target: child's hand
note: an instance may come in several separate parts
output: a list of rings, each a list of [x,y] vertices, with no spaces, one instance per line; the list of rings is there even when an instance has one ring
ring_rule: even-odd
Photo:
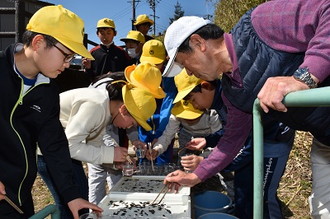
[[[154,149],[150,149],[152,150],[148,150],[146,154],[146,158],[149,160],[155,160],[158,156],[158,151]]]
[[[88,58],[83,58],[82,60],[82,64],[86,69],[90,69],[91,67],[91,60],[87,59]]]
[[[81,198],[77,198],[72,200],[67,204],[72,214],[74,219],[79,219],[78,211],[82,209],[92,209],[97,215],[101,215],[101,214],[103,211],[103,209],[94,204],[91,203]]]
[[[186,144],[185,148],[192,150],[202,150],[206,145],[206,139],[204,138],[193,138],[191,141]]]
[[[0,200],[3,200],[4,199],[6,194],[5,189],[5,188],[4,184],[0,181]]]
[[[138,148],[142,148],[141,149],[147,150],[147,146],[146,143],[143,142],[139,140],[135,140],[132,142],[133,148],[135,151],[137,147]]]
[[[126,160],[126,158],[128,154],[128,149],[124,147],[115,147],[114,150],[114,158],[113,162],[125,162]]]
[[[182,156],[181,159],[181,164],[184,168],[185,171],[187,171],[191,172],[195,170],[199,164],[204,158],[200,156],[192,155],[188,155],[190,156]]]

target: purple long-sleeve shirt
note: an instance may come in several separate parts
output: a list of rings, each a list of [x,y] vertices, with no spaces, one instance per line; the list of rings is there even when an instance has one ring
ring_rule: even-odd
[[[330,75],[330,4],[330,0],[273,0],[265,3],[255,9],[251,14],[252,24],[259,37],[263,41],[269,46],[277,50],[295,53],[298,52],[305,52],[304,62],[301,65],[301,67],[308,67],[312,74],[321,81]]]
[[[263,4],[257,7],[253,12],[251,17],[253,26],[262,41],[272,48],[278,50],[294,53],[301,52],[305,52],[305,56],[304,61],[300,67],[308,67],[311,73],[321,81],[328,77],[330,72],[330,0],[274,0]],[[224,135],[208,158],[201,162],[201,163],[194,172],[202,181],[212,176],[227,166],[234,158],[242,147],[252,128],[252,115],[241,111],[232,105],[224,95],[221,95],[228,111],[227,122]],[[226,33],[224,36],[226,45],[233,65],[233,72],[228,75],[237,87],[242,87],[242,81],[238,70],[237,57],[235,53],[231,35]]]

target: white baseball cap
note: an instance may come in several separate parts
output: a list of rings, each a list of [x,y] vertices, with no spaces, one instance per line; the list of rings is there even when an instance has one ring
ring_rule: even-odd
[[[163,73],[163,77],[173,77],[178,74],[182,71],[183,68],[184,67],[174,62],[176,57],[178,48],[189,36],[202,27],[212,22],[201,17],[193,16],[184,16],[173,22],[168,28],[165,35],[164,42],[165,47],[169,56],[169,60]]]

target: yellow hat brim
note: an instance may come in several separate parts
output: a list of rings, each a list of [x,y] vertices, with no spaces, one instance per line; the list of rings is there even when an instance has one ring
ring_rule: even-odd
[[[188,102],[186,106],[185,103],[183,103],[187,101],[182,100],[174,105],[171,112],[174,115],[179,118],[186,119],[195,119],[200,117],[203,113],[204,112],[199,110],[195,108],[194,108],[192,104]]]
[[[188,95],[195,87],[196,86],[191,86],[189,87],[188,87],[184,90],[178,92],[173,102],[174,103],[176,103],[180,101]]]
[[[124,103],[127,109],[140,126],[142,126],[146,131],[150,131],[151,129],[150,125],[146,122],[154,113],[156,109],[156,102],[154,98],[144,90],[139,88],[133,87],[135,88],[129,88],[129,86],[125,85],[122,89]],[[142,104],[140,103],[143,102]]]
[[[150,19],[145,19],[143,20],[134,22],[134,24],[135,26],[141,24],[146,23],[150,23],[152,26],[154,23],[154,21]]]
[[[30,19],[28,25],[27,23],[26,29],[34,32],[48,35],[54,37],[56,40],[75,53],[87,58],[94,60],[94,59],[83,44],[84,30],[84,22],[80,17],[69,10],[65,8],[61,5],[55,6],[47,6],[43,7],[36,12]]]
[[[137,65],[127,66],[124,72],[125,77],[128,82],[137,87],[142,88],[151,93],[155,98],[160,99],[164,98],[166,95],[166,94],[161,87],[159,87],[152,89],[151,87],[147,86],[134,78],[133,76],[132,78],[132,73],[133,73]]]
[[[140,62],[143,63],[147,62],[155,65],[160,64],[165,61],[166,56],[165,58],[164,56],[164,59],[159,58],[155,57],[149,57],[141,56],[140,58]]]
[[[91,54],[86,48],[84,45],[76,42],[74,42],[67,40],[68,41],[64,40],[57,39],[59,42],[71,50],[75,53],[89,59],[94,60],[94,58]]]

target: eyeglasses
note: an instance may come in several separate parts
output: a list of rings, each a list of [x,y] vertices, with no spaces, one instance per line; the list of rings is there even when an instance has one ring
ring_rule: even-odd
[[[110,122],[110,124],[114,124],[113,123],[119,114],[119,111],[112,119]]]
[[[54,44],[53,46],[59,50],[64,56],[64,60],[62,60],[66,63],[68,63],[72,61],[75,56],[75,54],[69,54],[65,52],[57,46]]]

